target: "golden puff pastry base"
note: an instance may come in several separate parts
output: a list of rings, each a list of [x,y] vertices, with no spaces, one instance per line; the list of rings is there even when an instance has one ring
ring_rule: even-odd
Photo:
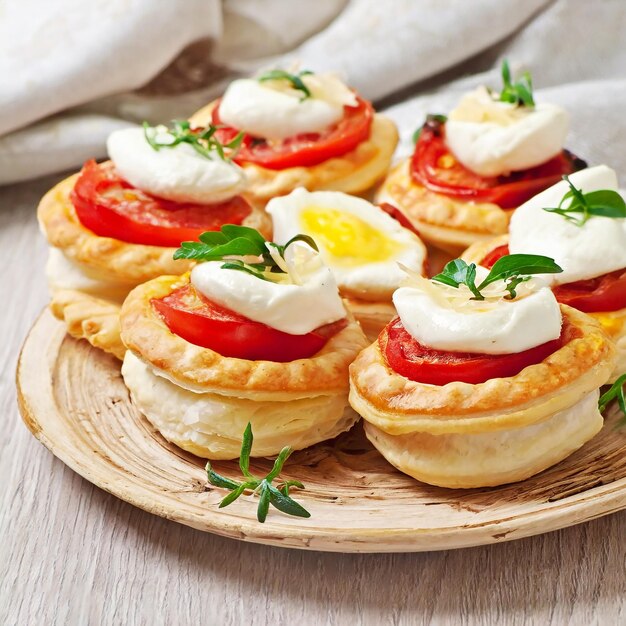
[[[250,421],[255,436],[251,456],[274,456],[286,445],[298,450],[334,437],[349,429],[359,417],[347,403],[347,392],[328,396],[319,396],[288,401],[261,401],[211,393],[197,393],[184,389],[151,371],[150,366],[128,351],[122,367],[122,373],[135,405],[167,440],[198,456],[215,460],[239,458],[242,434]]]
[[[344,299],[345,306],[354,316],[359,323],[369,342],[375,341],[382,330],[397,314],[396,310],[391,301],[386,301],[372,302],[349,297]]]
[[[402,210],[418,231],[424,241],[453,255],[457,256],[470,245],[476,242],[490,239],[507,232],[511,211],[506,211],[491,203],[463,202],[431,191],[413,181],[409,173],[410,159],[405,159],[391,170],[376,193],[375,202],[387,202]]]
[[[37,213],[40,225],[50,245],[59,249],[73,262],[100,273],[112,280],[129,283],[133,286],[164,274],[182,274],[191,267],[190,261],[173,259],[174,248],[134,244],[107,237],[100,237],[84,227],[78,219],[70,198],[70,193],[79,175],[75,174],[62,181],[46,193],[40,202]],[[253,207],[252,212],[242,224],[258,229],[266,235],[271,234],[271,221],[265,213]]]
[[[310,358],[284,363],[268,361],[251,361],[223,356],[209,349],[191,344],[170,331],[151,305],[152,298],[161,298],[189,282],[189,276],[164,276],[152,280],[133,289],[124,303],[120,316],[122,339],[127,348],[177,385],[195,392],[231,395],[244,399],[283,401],[316,396],[348,393],[348,367],[357,355],[368,343],[358,323],[350,315],[348,326],[331,338],[317,354]]]
[[[498,247],[509,244],[509,235],[505,234],[493,238],[476,242],[471,245],[459,256],[468,263],[474,263],[479,265],[488,254]]]
[[[119,319],[120,306],[116,303],[74,290],[58,290],[53,293],[50,308],[55,317],[66,324],[68,334],[77,339],[84,339],[96,348],[111,354],[122,361],[127,350],[121,341]]]
[[[353,194],[360,194],[372,188],[385,174],[388,169],[399,138],[396,126],[389,118],[375,113],[373,120],[369,139],[360,143],[353,151],[310,167],[293,167],[280,170],[273,170],[253,164],[243,164],[249,183],[249,191],[245,194],[249,201],[258,206],[263,206],[273,197],[285,195],[299,187],[304,187],[310,191],[330,190]],[[195,113],[190,119],[193,124],[205,125],[211,122],[211,113],[217,102],[212,102]]]
[[[457,382],[439,386],[414,382],[394,372],[387,364],[377,341],[362,352],[350,368],[350,404],[365,419],[367,436],[388,461],[402,471],[426,483],[453,488],[487,487],[524,479],[560,461],[593,437],[602,426],[602,419],[597,408],[598,390],[606,381],[614,367],[616,349],[596,321],[572,308],[561,305],[564,321],[565,345],[540,363],[529,366],[513,377],[494,379],[475,385]]]

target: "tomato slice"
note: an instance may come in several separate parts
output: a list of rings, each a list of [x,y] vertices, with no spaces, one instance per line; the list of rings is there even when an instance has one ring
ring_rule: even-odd
[[[223,224],[240,224],[251,212],[251,206],[241,197],[237,196],[225,202],[207,205],[173,202],[153,197],[135,188],[119,176],[112,162],[98,164],[91,159],[85,163],[70,196],[78,218],[84,226],[99,236],[110,237],[130,243],[167,247],[178,247],[182,241],[197,240],[201,232],[219,230]]]
[[[271,142],[245,134],[240,148],[234,160],[239,164],[252,163],[270,169],[278,170],[293,167],[305,167],[315,165],[334,157],[340,156],[355,149],[359,144],[369,138],[374,112],[371,103],[357,96],[358,104],[354,107],[344,107],[344,117],[334,126],[320,133],[310,133],[297,135],[278,142]],[[212,113],[212,123],[222,127],[216,132],[216,136],[223,144],[233,140],[239,132],[237,129],[223,125],[219,115],[219,100]]]
[[[621,269],[616,271],[593,278],[555,286],[552,289],[558,302],[572,307],[580,311],[588,313],[609,312],[626,308],[626,269]],[[505,244],[497,247],[486,255],[480,264],[489,269],[493,266],[498,259],[509,254],[509,246]]]
[[[411,163],[411,175],[413,180],[432,191],[462,200],[493,203],[503,208],[515,208],[538,193],[560,181],[562,176],[586,167],[586,163],[565,150],[559,155],[540,165],[523,171],[513,172],[507,176],[489,177],[481,177],[463,166],[448,149],[445,142],[445,124],[434,120],[424,124],[415,148]]]
[[[516,375],[527,366],[539,363],[562,346],[562,338],[556,339],[519,353],[500,355],[452,352],[436,350],[420,344],[406,331],[400,319],[396,318],[389,323],[379,337],[379,346],[389,365],[395,372],[413,381],[435,385],[443,385],[456,381],[474,384],[478,384],[494,378],[504,378]]]
[[[261,360],[284,362],[311,357],[319,351],[331,337],[347,326],[346,318],[318,328],[304,335],[293,335],[272,328],[264,324],[254,321],[218,305],[201,296],[189,283],[160,299],[151,299],[152,305],[160,314],[171,332],[196,345],[210,349],[224,356],[250,360]]]

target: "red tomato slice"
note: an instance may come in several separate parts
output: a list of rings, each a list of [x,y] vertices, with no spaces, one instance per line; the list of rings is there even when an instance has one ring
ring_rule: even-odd
[[[445,125],[434,121],[425,124],[417,141],[411,163],[411,175],[414,181],[434,192],[464,200],[494,203],[502,208],[515,208],[543,190],[560,181],[563,174],[569,174],[586,166],[585,162],[566,151],[543,164],[523,171],[513,172],[507,176],[489,177],[481,177],[460,164],[448,149],[445,143]]]
[[[616,311],[626,307],[626,270],[622,269],[614,272],[605,274],[595,278],[554,286],[553,291],[558,302],[587,313]],[[503,245],[496,248],[486,255],[480,264],[489,269],[493,266],[498,259],[510,253],[507,245]]]
[[[502,355],[493,355],[473,353],[460,353],[435,350],[418,343],[405,329],[398,317],[385,328],[379,337],[379,345],[390,367],[399,374],[413,381],[436,385],[443,385],[456,381],[478,384],[494,378],[504,378],[516,375],[527,366],[539,363],[562,346],[562,339],[560,338],[519,353]]]
[[[206,205],[177,203],[153,197],[133,187],[119,176],[111,162],[99,164],[92,160],[85,163],[70,196],[80,223],[99,236],[113,238],[130,243],[168,247],[178,247],[182,241],[197,240],[201,232],[217,230],[224,224],[240,224],[251,213],[251,208],[245,200],[238,196],[221,203]]]
[[[266,325],[249,319],[205,299],[189,284],[174,291],[163,298],[150,301],[153,307],[160,313],[171,332],[196,345],[210,349],[224,356],[248,360],[261,360],[284,362],[312,357],[322,348],[331,337],[347,326],[346,318],[323,326],[305,335],[293,335],[272,328]]]
[[[305,167],[312,166],[354,150],[359,144],[369,138],[374,112],[372,104],[358,97],[357,107],[344,107],[344,118],[334,126],[320,133],[310,133],[297,135],[278,142],[271,142],[245,134],[240,149],[234,160],[239,164],[252,163],[270,169],[278,170],[293,167]],[[219,116],[219,100],[212,113],[212,124],[222,126],[215,135],[223,143],[230,143],[240,131],[223,125]]]
[[[615,311],[626,308],[626,269],[621,269],[595,278],[554,286],[553,291],[558,301],[586,313]]]

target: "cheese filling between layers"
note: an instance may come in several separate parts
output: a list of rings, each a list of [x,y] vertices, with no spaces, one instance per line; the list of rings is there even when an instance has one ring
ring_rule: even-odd
[[[273,274],[271,279],[263,280],[243,271],[222,268],[223,260],[200,263],[191,271],[191,282],[197,291],[213,302],[253,320],[289,334],[304,335],[322,326],[344,318],[346,314],[335,280],[330,269],[323,264],[320,256],[307,245],[297,242],[287,247],[284,259],[274,256],[286,273],[282,274]]]
[[[480,176],[490,177],[508,174],[513,171],[525,170],[544,163],[562,152],[569,125],[569,116],[565,110],[555,105],[540,103],[531,108],[495,100],[484,86],[464,95],[457,107],[450,112],[445,128],[446,142],[450,150],[463,165]]]
[[[579,226],[567,220],[563,216],[545,211],[543,207],[558,207],[564,195],[570,188],[564,180],[535,196],[517,209],[511,218],[509,248],[511,254],[521,253],[545,255],[554,258],[555,262],[563,268],[563,272],[545,277],[553,284],[564,284],[596,277],[626,267],[626,219],[591,216],[584,225]],[[618,191],[618,184],[616,172],[603,164],[571,174],[569,179],[573,185],[584,193],[605,189]]]
[[[273,199],[268,203],[267,212],[272,216],[275,242],[283,244],[298,233],[307,234],[314,239],[325,262],[332,270],[340,289],[345,290],[356,297],[367,299],[369,293],[376,295],[378,299],[390,296],[407,275],[398,267],[399,262],[421,274],[427,250],[419,238],[378,207],[363,199],[339,192],[326,191],[309,192],[303,188],[298,188],[289,195]]]
[[[437,350],[489,354],[510,354],[524,351],[558,338],[561,334],[562,318],[559,306],[551,290],[541,279],[531,279],[518,285],[516,298],[512,300],[505,299],[506,292],[502,281],[498,281],[483,289],[484,301],[473,300],[471,291],[464,284],[456,288],[436,283],[418,276],[413,276],[410,286],[401,287],[394,293],[393,300],[404,328],[419,343]],[[478,267],[478,277],[476,283],[480,283],[487,271]]]
[[[336,77],[326,74],[309,74],[300,76],[302,81],[311,93],[311,97],[305,97],[303,92],[292,87],[288,81],[282,80],[261,81],[254,79],[239,79],[232,82],[225,92],[219,106],[220,120],[227,125],[255,136],[271,140],[282,140],[302,133],[319,133],[338,123],[344,117],[344,106],[356,106],[357,100],[353,92]]]
[[[241,193],[246,188],[246,177],[243,169],[231,162],[221,159],[216,153],[209,158],[200,154],[189,144],[181,143],[172,148],[165,147],[155,150],[146,139],[143,128],[129,128],[115,131],[107,139],[107,151],[120,175],[135,187],[155,196],[180,203],[214,204],[224,201]],[[173,141],[173,136],[167,132],[166,127],[157,127],[156,139],[160,142],[167,143]]]

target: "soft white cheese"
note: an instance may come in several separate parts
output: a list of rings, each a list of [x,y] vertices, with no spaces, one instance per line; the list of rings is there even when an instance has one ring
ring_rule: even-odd
[[[503,299],[503,282],[493,283],[482,292],[487,298],[483,301],[472,300],[472,293],[462,284],[458,289],[414,276],[411,285],[399,288],[394,294],[393,300],[403,325],[409,334],[420,343],[438,350],[490,354],[508,354],[520,352],[558,338],[561,332],[562,318],[559,306],[553,294],[545,282],[539,279],[533,279],[517,286],[518,297],[513,300]],[[480,268],[477,285],[487,271]]]
[[[285,255],[285,267],[289,274],[276,274],[276,282],[260,279],[242,271],[221,268],[223,261],[201,263],[191,271],[191,282],[197,290],[210,300],[248,318],[289,334],[298,335],[306,334],[321,326],[344,318],[346,313],[339,295],[337,285],[330,269],[323,264],[320,256],[306,244],[296,243],[287,248]]]
[[[108,137],[107,146],[109,155],[120,175],[135,187],[155,196],[178,202],[186,202],[204,204],[217,203],[233,197],[243,191],[246,185],[245,172],[234,163],[221,160],[218,155],[209,159],[199,154],[189,145],[182,143],[173,148],[164,147],[158,150],[153,149],[146,139],[142,128],[130,128],[115,131]],[[164,129],[157,137],[161,141],[167,141],[170,136]]]
[[[570,222],[560,215],[544,211],[543,207],[557,207],[569,187],[563,180],[532,198],[517,209],[511,219],[509,248],[511,253],[541,254],[552,257],[565,271],[545,277],[553,284],[562,284],[591,278],[626,267],[626,220],[592,216],[582,227]],[[618,190],[617,174],[605,164],[576,172],[568,177],[573,185],[585,193],[603,189]]]
[[[482,176],[496,176],[537,166],[553,158],[562,151],[569,126],[569,116],[565,110],[555,105],[540,103],[533,107],[522,107],[494,100],[486,88],[482,87],[463,96],[457,108],[450,112],[445,128],[446,141],[447,145],[459,162],[472,171]]]
[[[415,234],[402,226],[380,208],[363,199],[339,192],[327,191],[310,192],[303,188],[298,188],[288,195],[272,199],[265,208],[273,219],[274,240],[282,245],[298,233],[308,234],[315,240],[325,263],[332,269],[340,289],[366,297],[370,293],[389,297],[407,276],[398,266],[398,262],[422,274],[426,251],[425,246]]]
[[[240,79],[232,82],[227,89],[221,101],[219,110],[221,121],[225,124],[255,136],[273,140],[280,140],[303,133],[313,133],[320,132],[340,121],[344,115],[344,105],[341,98],[333,96],[335,90],[329,90],[329,95],[320,87],[318,91],[311,89],[312,97],[302,99],[303,92],[288,87],[288,81],[276,81],[260,82],[255,79]],[[308,76],[302,78],[309,87]],[[319,75],[313,75],[319,80]]]

